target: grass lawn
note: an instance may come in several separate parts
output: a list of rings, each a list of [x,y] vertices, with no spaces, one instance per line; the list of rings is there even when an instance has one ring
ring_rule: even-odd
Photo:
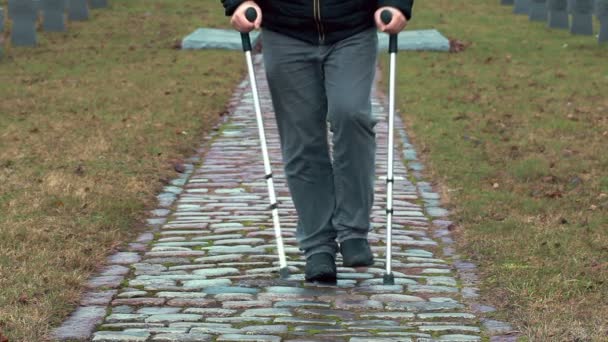
[[[608,341],[608,177],[608,46],[599,47],[595,37],[575,37],[564,31],[547,29],[543,23],[530,23],[526,17],[511,15],[511,7],[500,6],[498,0],[430,0],[416,2],[411,28],[437,28],[450,37],[459,39],[471,45],[460,54],[422,53],[401,53],[399,65],[399,107],[428,166],[429,176],[442,184],[441,190],[458,225],[459,242],[462,252],[482,267],[484,299],[498,308],[497,316],[513,322],[530,341]]]
[[[5,57],[0,64],[0,333],[12,341],[41,341],[52,326],[59,324],[74,308],[87,278],[112,250],[133,239],[141,229],[146,212],[156,204],[155,194],[175,173],[172,163],[193,154],[203,135],[217,123],[234,87],[244,74],[242,53],[221,51],[189,52],[172,49],[174,42],[201,25],[215,27],[228,25],[220,1],[176,0],[114,0],[110,9],[92,11],[92,20],[82,23],[72,23],[67,34],[39,34],[40,46],[34,49],[5,47]]]

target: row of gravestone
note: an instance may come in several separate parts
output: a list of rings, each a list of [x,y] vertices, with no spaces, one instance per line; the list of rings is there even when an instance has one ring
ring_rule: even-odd
[[[514,5],[513,12],[516,14],[521,14],[528,15],[531,21],[546,21],[549,28],[565,29],[569,29],[572,34],[587,35],[593,35],[593,14],[597,15],[600,23],[600,31],[598,37],[600,43],[608,43],[608,0],[501,0],[501,5]]]
[[[66,20],[77,21],[84,21],[89,19],[89,8],[103,8],[108,6],[108,0],[8,0],[8,14],[7,16],[0,3],[0,36],[2,35],[5,25],[4,20],[9,14],[12,23],[11,32],[11,42],[12,46],[35,46],[37,43],[36,30],[39,14],[42,20],[42,30],[50,32],[63,32],[67,30],[66,24]],[[2,41],[0,38],[0,57],[2,53]]]

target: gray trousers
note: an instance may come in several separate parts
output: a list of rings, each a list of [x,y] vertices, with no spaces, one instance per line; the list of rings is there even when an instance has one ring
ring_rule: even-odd
[[[378,123],[371,113],[371,90],[374,79],[377,53],[377,35],[374,27],[331,45],[316,46],[269,30],[263,30],[264,61],[279,132],[286,177],[298,216],[297,241],[307,257],[316,253],[328,252],[334,255],[337,251],[337,242],[355,238],[366,238],[371,227],[370,218],[374,198],[375,156],[376,147],[374,126]],[[327,132],[327,121],[333,135],[333,164],[330,158]]]

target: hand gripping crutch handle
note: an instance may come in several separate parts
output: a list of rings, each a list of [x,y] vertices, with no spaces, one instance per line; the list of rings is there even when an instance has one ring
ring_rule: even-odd
[[[397,53],[398,51],[398,38],[397,34],[390,34],[389,43],[389,53]],[[385,25],[389,25],[393,18],[392,12],[388,10],[384,10],[381,14],[381,19]]]
[[[243,51],[251,51],[252,47],[250,38],[249,33],[241,33],[242,44],[243,46]],[[250,7],[246,10],[245,15],[248,21],[253,22],[256,20],[258,15],[256,10],[252,7]]]

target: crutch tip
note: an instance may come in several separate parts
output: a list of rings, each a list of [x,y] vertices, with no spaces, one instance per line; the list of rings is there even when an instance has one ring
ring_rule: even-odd
[[[281,280],[282,279],[288,279],[289,277],[290,276],[288,267],[282,267],[284,268],[280,268],[279,272]]]
[[[395,285],[395,281],[394,274],[392,273],[385,273],[383,277],[383,284],[386,285]]]

